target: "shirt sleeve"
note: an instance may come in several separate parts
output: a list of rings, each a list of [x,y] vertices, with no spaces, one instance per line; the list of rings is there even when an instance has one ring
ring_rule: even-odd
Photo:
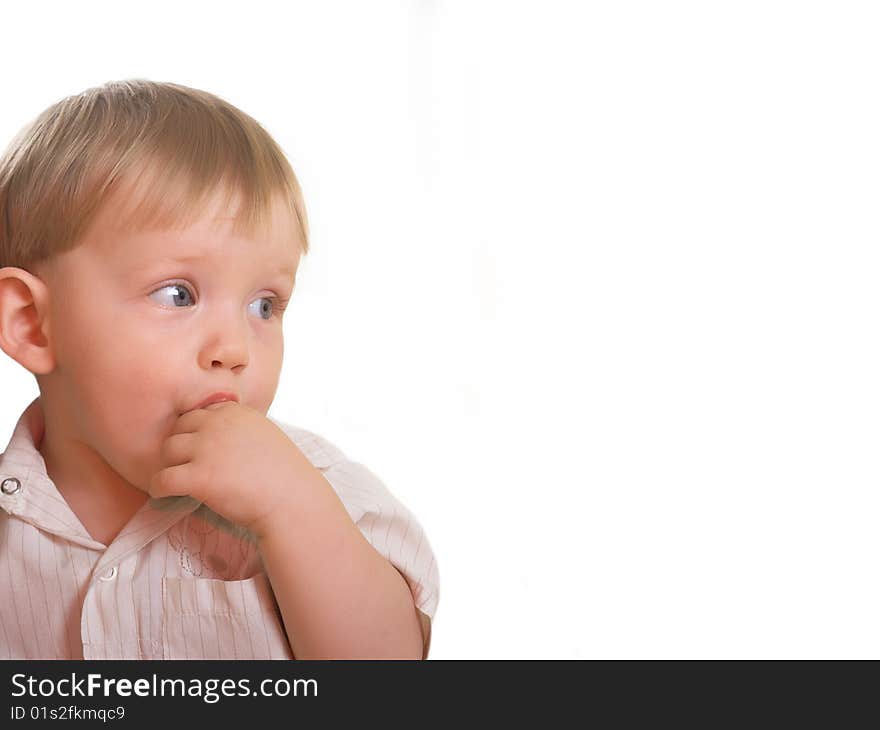
[[[390,491],[380,479],[363,464],[349,459],[341,451],[326,440],[312,433],[276,422],[294,441],[314,466],[320,470],[344,505],[350,517],[373,547],[401,573],[411,591],[415,607],[418,611],[423,634],[423,658],[427,658],[430,646],[431,628],[439,600],[439,573],[434,554],[424,530],[415,517]]]

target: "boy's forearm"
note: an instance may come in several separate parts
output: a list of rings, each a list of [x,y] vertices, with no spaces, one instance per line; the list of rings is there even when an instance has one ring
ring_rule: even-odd
[[[423,641],[419,619],[410,590],[401,574],[370,545],[353,522],[333,489],[317,469],[311,466],[298,485],[296,506],[275,515],[272,524],[263,531],[258,544],[273,591],[278,602],[295,657],[299,659],[393,658],[422,659]]]

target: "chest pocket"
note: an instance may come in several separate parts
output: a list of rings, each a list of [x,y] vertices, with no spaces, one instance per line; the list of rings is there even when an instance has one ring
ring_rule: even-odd
[[[210,579],[170,577],[163,578],[163,600],[164,614],[162,638],[164,659],[294,659],[285,634],[278,609],[266,574],[261,572],[248,579],[233,581]]]

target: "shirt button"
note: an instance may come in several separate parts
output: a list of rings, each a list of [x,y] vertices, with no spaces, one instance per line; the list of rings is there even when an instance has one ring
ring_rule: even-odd
[[[113,580],[116,576],[118,572],[118,568],[114,565],[111,569],[107,571],[104,575],[100,576],[100,580],[104,581],[108,581]]]
[[[21,484],[19,480],[15,478],[6,478],[0,485],[0,489],[4,494],[9,495],[15,494],[21,490]]]

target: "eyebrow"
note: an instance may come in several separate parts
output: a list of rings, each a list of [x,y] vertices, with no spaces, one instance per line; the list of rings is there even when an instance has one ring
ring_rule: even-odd
[[[161,266],[176,263],[188,263],[200,261],[206,257],[202,254],[195,254],[191,255],[181,255],[170,257],[161,257],[149,260],[141,264],[135,265],[132,269],[133,271],[142,270],[147,267]],[[295,277],[298,267],[284,263],[280,268],[275,270],[278,274]]]

